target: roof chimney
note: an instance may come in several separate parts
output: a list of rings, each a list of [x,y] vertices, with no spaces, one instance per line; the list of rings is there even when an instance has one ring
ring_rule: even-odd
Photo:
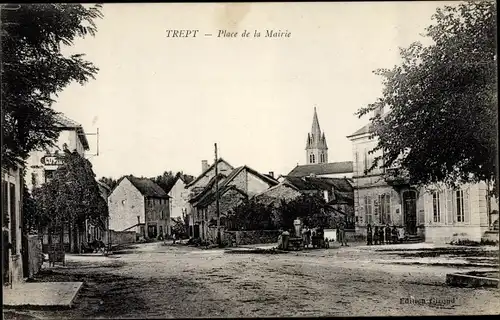
[[[274,177],[274,173],[275,172],[271,171],[269,173],[269,177],[270,175],[273,179]]]
[[[209,167],[208,162],[207,160],[202,160],[202,173],[206,171]]]

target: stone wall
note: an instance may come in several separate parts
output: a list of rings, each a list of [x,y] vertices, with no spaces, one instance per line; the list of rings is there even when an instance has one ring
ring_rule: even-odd
[[[131,227],[139,223],[144,223],[145,215],[145,202],[144,197],[126,177],[120,183],[113,191],[108,198],[109,218],[109,225],[110,229],[121,231]],[[141,220],[139,222],[137,217]]]
[[[125,244],[132,243],[136,242],[136,232],[134,231],[118,231],[110,230],[111,242],[112,245]]]
[[[225,242],[229,243],[233,243],[235,245],[262,244],[263,243],[274,243],[278,241],[278,237],[280,233],[278,230],[255,230],[251,231],[224,231],[224,238]]]

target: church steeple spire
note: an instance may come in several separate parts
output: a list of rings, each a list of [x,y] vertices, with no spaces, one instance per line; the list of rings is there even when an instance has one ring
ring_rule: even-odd
[[[324,132],[322,134],[320,127],[316,107],[315,105],[312,124],[311,131],[308,135],[307,139],[306,150],[307,164],[328,163],[328,149]]]
[[[320,137],[321,133],[319,122],[317,114],[316,107],[314,107],[314,112],[312,126],[311,133]]]

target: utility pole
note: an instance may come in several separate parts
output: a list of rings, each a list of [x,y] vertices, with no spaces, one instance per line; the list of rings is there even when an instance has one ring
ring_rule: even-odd
[[[217,143],[214,144],[215,150],[215,174],[216,194],[216,205],[217,225],[217,241],[218,245],[221,245],[220,221],[219,198],[218,181],[218,164]]]

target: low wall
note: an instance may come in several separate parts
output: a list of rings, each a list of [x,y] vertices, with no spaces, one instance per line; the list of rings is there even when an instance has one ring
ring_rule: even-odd
[[[425,241],[432,243],[448,243],[461,240],[467,240],[471,241],[480,242],[482,237],[481,227],[477,226],[444,226],[427,226]]]
[[[482,240],[487,241],[491,241],[498,242],[499,240],[499,232],[497,231],[486,231],[483,236],[482,239]]]
[[[121,231],[109,230],[110,234],[111,242],[112,245],[125,244],[133,243],[136,242],[136,232],[134,231]]]
[[[265,243],[273,243],[277,242],[280,231],[276,230],[255,230],[251,231],[224,231],[224,241],[236,245],[260,244]]]
[[[28,278],[33,278],[40,270],[42,266],[43,260],[42,241],[38,235],[29,235],[28,238]]]

